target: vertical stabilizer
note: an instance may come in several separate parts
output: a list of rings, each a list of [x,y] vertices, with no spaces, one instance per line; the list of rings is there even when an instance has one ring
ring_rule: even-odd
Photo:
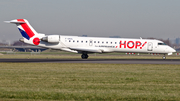
[[[23,37],[27,39],[28,40],[34,36],[34,35],[38,34],[29,23],[26,19],[15,19],[17,20],[5,21],[8,23],[12,23],[16,24]]]

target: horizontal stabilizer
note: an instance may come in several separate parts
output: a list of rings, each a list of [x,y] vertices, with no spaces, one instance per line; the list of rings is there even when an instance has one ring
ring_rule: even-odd
[[[26,23],[26,22],[14,20],[10,20],[12,21],[3,21],[6,23],[10,23],[19,24],[17,23],[21,24],[22,23]]]

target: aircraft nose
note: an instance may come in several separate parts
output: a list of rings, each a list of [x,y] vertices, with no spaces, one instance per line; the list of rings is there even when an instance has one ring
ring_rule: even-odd
[[[171,47],[171,52],[174,52],[172,53],[176,52],[176,50],[172,48]]]

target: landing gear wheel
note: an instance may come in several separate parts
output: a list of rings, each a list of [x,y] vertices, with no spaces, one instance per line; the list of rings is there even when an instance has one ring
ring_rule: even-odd
[[[166,58],[165,54],[162,58],[164,61]]]
[[[82,54],[81,57],[83,59],[87,59],[89,56],[86,54]]]

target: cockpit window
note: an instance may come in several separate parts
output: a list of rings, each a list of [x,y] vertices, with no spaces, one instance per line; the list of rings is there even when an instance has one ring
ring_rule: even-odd
[[[158,45],[167,45],[164,43],[158,43]]]

